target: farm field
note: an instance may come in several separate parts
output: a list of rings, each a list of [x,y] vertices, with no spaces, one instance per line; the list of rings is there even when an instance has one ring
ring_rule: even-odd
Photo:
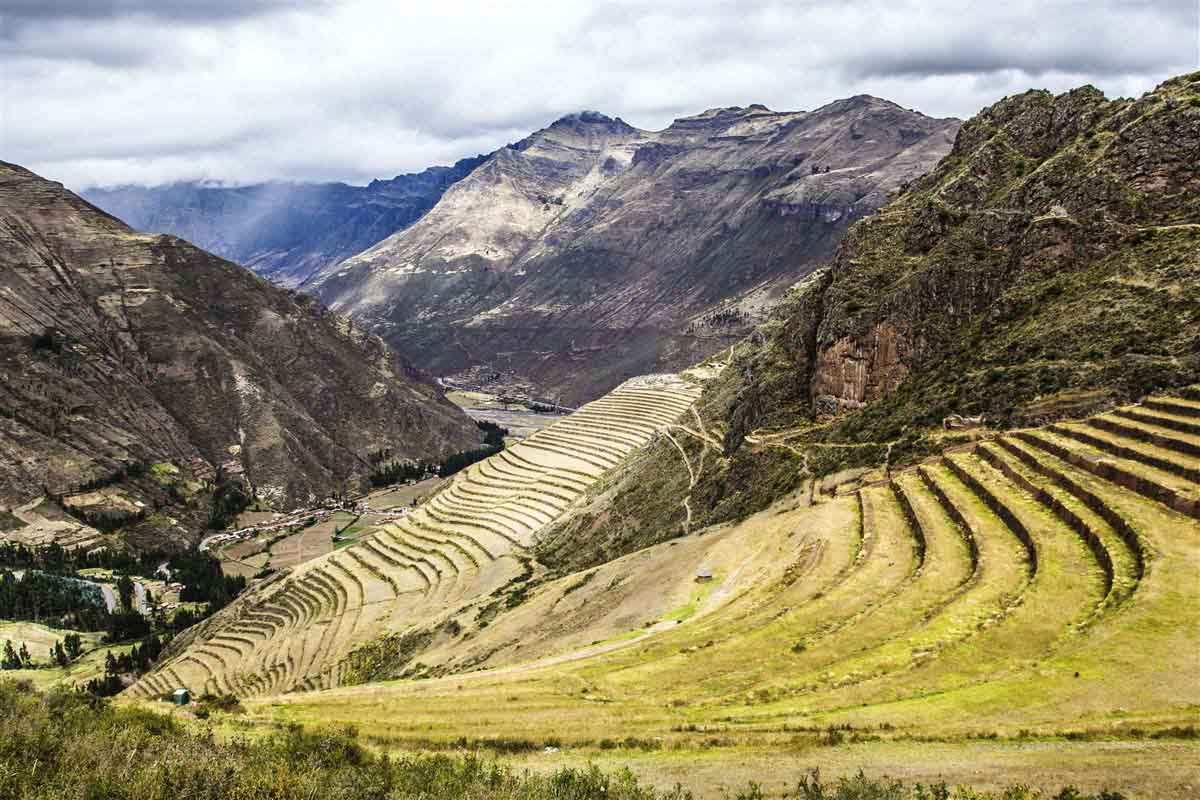
[[[435,477],[405,485],[389,487],[372,492],[367,495],[366,502],[371,508],[379,510],[390,510],[408,507],[412,507],[414,501],[420,503],[439,490],[447,479]]]
[[[482,744],[536,751],[513,757],[533,767],[585,760],[632,765],[639,775],[664,786],[677,781],[709,797],[770,765],[773,782],[780,763],[853,771],[868,762],[879,774],[999,786],[1018,773],[1047,788],[1069,783],[1095,791],[1109,785],[1153,797],[1194,797],[1200,773],[1200,490],[1190,436],[1200,417],[1200,400],[1165,398],[1082,421],[994,436],[885,478],[871,474],[856,493],[796,493],[739,524],[717,526],[545,584],[464,642],[435,641],[419,655],[425,666],[445,665],[455,674],[253,699],[247,705],[256,724],[352,724],[383,748],[449,748]],[[693,578],[700,567],[712,569],[714,581],[702,587]]]
[[[17,648],[25,642],[36,665],[45,665],[49,659],[48,653],[55,643],[62,640],[68,633],[78,633],[83,641],[84,652],[78,659],[63,667],[40,666],[34,669],[7,670],[0,672],[0,678],[31,681],[36,687],[43,689],[62,684],[86,684],[89,680],[104,676],[105,653],[111,650],[115,656],[128,652],[133,645],[104,646],[100,642],[103,633],[57,629],[31,622],[0,621],[0,648],[7,639]]]

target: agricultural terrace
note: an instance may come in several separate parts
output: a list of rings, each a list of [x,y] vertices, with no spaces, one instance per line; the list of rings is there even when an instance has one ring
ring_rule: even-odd
[[[253,587],[229,608],[180,637],[154,671],[131,688],[132,695],[159,697],[178,687],[247,697],[334,687],[345,682],[353,651],[385,634],[405,631],[415,623],[436,624],[485,603],[494,590],[530,576],[529,549],[535,544],[538,531],[564,511],[601,476],[689,409],[699,393],[699,385],[673,376],[649,376],[628,381],[609,394],[504,451],[461,472],[442,491],[410,513],[357,538],[354,544],[310,561]]]
[[[854,491],[796,493],[738,524],[716,526],[543,585],[514,610],[501,614],[470,642],[437,642],[420,657],[431,665],[476,646],[500,649],[483,670],[251,701],[250,714],[262,723],[353,724],[379,744],[397,749],[530,744],[532,767],[596,760],[625,763],[664,786],[678,780],[711,796],[763,773],[788,781],[813,764],[852,771],[862,764],[901,777],[1001,786],[1017,773],[1039,786],[1074,783],[1092,792],[1108,786],[1151,797],[1195,797],[1200,756],[1200,429],[1200,392],[1177,398],[1156,398],[1084,420],[995,435],[896,474],[878,473]],[[706,567],[714,581],[699,585],[693,578]],[[552,758],[540,752],[545,741],[562,750]]]

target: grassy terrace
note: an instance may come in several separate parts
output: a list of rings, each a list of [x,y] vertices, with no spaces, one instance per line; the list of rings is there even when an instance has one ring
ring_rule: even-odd
[[[359,534],[353,543],[296,567],[276,580],[260,584],[236,605],[182,637],[158,668],[131,689],[132,696],[159,697],[179,685],[202,691],[229,692],[242,697],[337,686],[345,680],[352,652],[419,624],[454,631],[462,629],[456,618],[484,620],[496,611],[491,595],[530,580],[526,553],[539,529],[559,515],[599,476],[688,410],[699,388],[681,381],[633,381],[501,453],[462,472],[437,495],[405,517]]]
[[[792,781],[809,765],[853,772],[860,764],[899,777],[1000,786],[1017,773],[1035,785],[1075,784],[1093,792],[1110,785],[1146,797],[1192,797],[1200,781],[1200,681],[1200,525],[1190,504],[1200,486],[1160,462],[1185,465],[1190,432],[1145,420],[1162,412],[1149,404],[1135,410],[1143,417],[1128,432],[1087,422],[1023,431],[974,444],[846,495],[818,496],[812,505],[803,491],[736,525],[724,524],[537,587],[519,608],[502,613],[470,641],[432,649],[432,655],[508,643],[479,670],[422,680],[402,680],[252,700],[237,730],[267,730],[282,723],[354,724],[381,749],[453,749],[488,745],[537,770],[567,765],[629,763],[650,782],[666,787],[678,780],[710,797],[769,770],[773,780]],[[692,578],[698,565],[710,566],[717,578],[698,592]],[[1068,429],[1103,434],[1104,447],[1067,434]],[[539,752],[547,741],[563,748],[552,756]]]

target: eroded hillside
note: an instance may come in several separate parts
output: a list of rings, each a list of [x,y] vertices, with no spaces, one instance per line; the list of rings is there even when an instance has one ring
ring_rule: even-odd
[[[314,283],[315,293],[334,308],[359,320],[439,375],[480,364],[515,373],[567,401],[592,399],[631,375],[682,369],[737,341],[792,282],[827,260],[849,224],[881,207],[889,193],[925,172],[948,151],[959,121],[933,119],[873,97],[859,96],[807,112],[776,113],[762,106],[716,109],[678,120],[662,132],[645,131],[593,112],[572,115],[497,153],[454,187],[418,223],[353,258],[324,270]]]
[[[429,457],[471,448],[480,441],[480,431],[429,382],[379,340],[300,295],[274,287],[241,268],[170,236],[141,235],[62,188],[15,165],[0,166],[0,507],[26,509],[45,519],[81,521],[104,530],[130,526],[146,544],[160,547],[192,543],[209,518],[214,488],[226,483],[244,484],[264,502],[286,507],[325,496],[371,471],[370,455],[388,447],[396,457]]]

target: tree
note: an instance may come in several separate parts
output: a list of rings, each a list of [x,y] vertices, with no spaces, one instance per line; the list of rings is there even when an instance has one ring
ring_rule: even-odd
[[[132,610],[132,605],[134,590],[134,585],[131,579],[126,575],[122,575],[116,584],[120,599],[121,606],[127,611]]]
[[[22,642],[19,653],[20,666],[27,668],[32,666],[32,659],[25,643]]]
[[[62,641],[57,641],[51,650],[51,659],[61,667],[66,667],[70,660],[63,645]]]
[[[114,657],[111,651],[106,652],[105,665],[105,672],[106,676],[115,675],[117,674],[119,670],[116,659]]]
[[[66,635],[64,640],[65,650],[70,660],[74,660],[80,656],[82,652],[82,640],[78,633],[70,633]]]
[[[18,669],[22,666],[17,653],[13,646],[11,641],[6,641],[2,658],[0,658],[0,669],[9,670]]]

